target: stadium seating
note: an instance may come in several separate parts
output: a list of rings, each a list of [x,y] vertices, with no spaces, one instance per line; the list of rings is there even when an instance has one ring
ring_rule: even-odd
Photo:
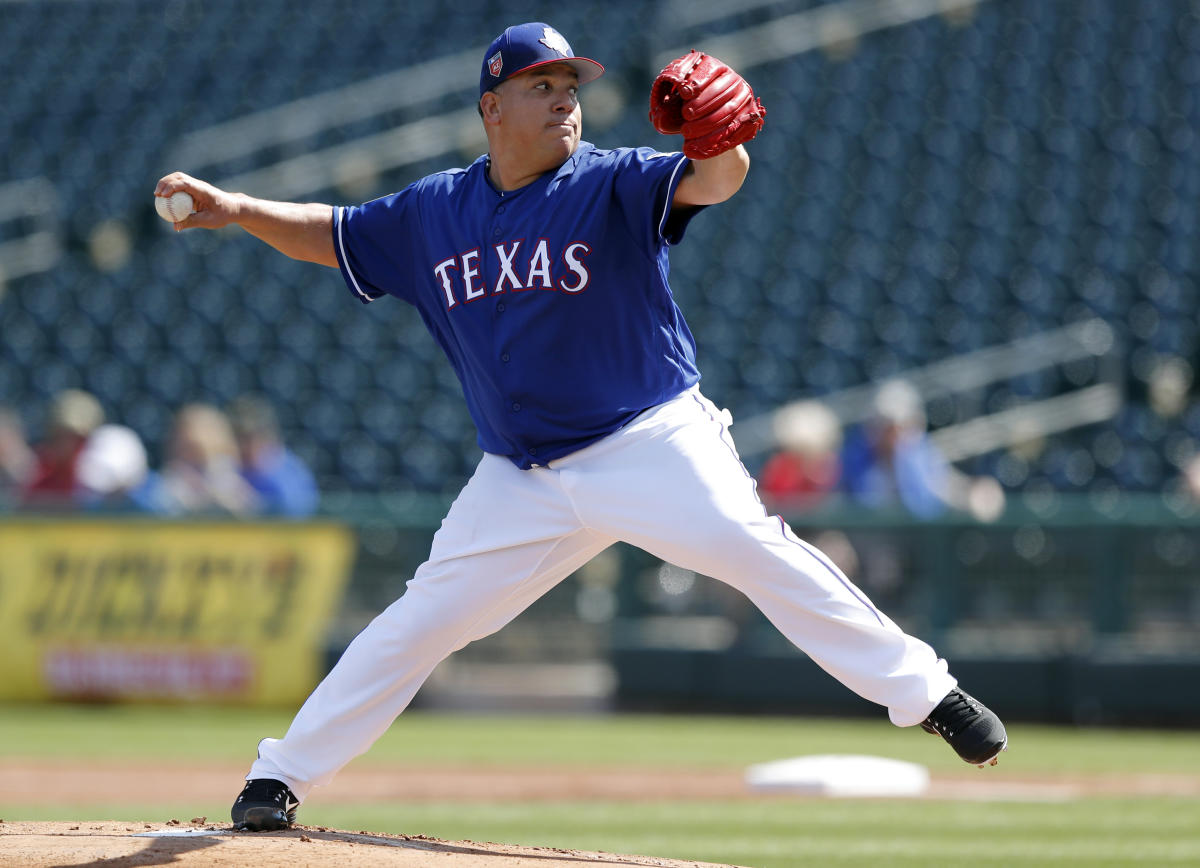
[[[1198,402],[1176,416],[1152,405],[1149,382],[1164,359],[1200,364],[1196,231],[1200,224],[1200,18],[1189,0],[1123,3],[1094,0],[1013,0],[980,4],[969,17],[936,17],[861,37],[851,51],[809,53],[745,69],[768,110],[765,133],[749,146],[755,165],[741,194],[697,218],[672,259],[672,287],[698,338],[706,391],[743,419],[805,395],[818,396],[1097,315],[1114,327],[1123,348],[1128,402],[1116,422],[1059,434],[1020,467],[993,454],[974,462],[1013,489],[1046,482],[1067,492],[1114,484],[1133,490],[1160,490],[1200,441]],[[323,489],[451,491],[461,484],[478,456],[457,383],[413,312],[387,299],[364,309],[331,271],[287,260],[240,233],[174,235],[152,214],[150,193],[169,160],[184,133],[485,43],[507,23],[497,3],[313,2],[206,0],[9,4],[0,17],[0,72],[6,97],[0,107],[0,182],[51,178],[59,197],[64,256],[52,271],[11,279],[0,299],[0,402],[19,408],[35,434],[50,395],[68,385],[93,390],[113,419],[136,427],[159,459],[174,409],[192,399],[224,404],[243,391],[262,392],[278,406],[289,439],[316,468]],[[637,144],[676,147],[649,128],[644,106],[653,56],[666,48],[819,4],[793,0],[705,25],[649,34],[635,22],[657,14],[651,0],[613,0],[599,16],[587,8],[535,3],[527,8],[558,26],[581,52],[601,59],[625,105],[609,127],[585,131],[598,145]],[[415,120],[422,110],[355,122],[221,167],[236,173]],[[1072,377],[1050,371],[989,388],[975,403],[988,411],[1063,392]],[[130,250],[105,271],[91,246],[103,221],[117,221],[129,235]],[[382,175],[376,196],[464,157],[456,152]],[[19,219],[0,225],[0,242],[20,233]],[[463,92],[444,104],[469,107],[474,95]],[[339,190],[325,190],[316,197],[345,202]]]

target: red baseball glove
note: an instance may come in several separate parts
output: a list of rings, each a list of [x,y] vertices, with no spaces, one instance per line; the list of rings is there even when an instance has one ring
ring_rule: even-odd
[[[706,159],[725,152],[757,135],[764,122],[765,110],[745,79],[715,57],[693,50],[688,54],[673,61],[660,72],[651,88],[649,117],[656,129],[665,134],[684,134],[684,154],[693,159]]]

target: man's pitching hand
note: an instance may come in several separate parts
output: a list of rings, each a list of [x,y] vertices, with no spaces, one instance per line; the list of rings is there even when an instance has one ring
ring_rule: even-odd
[[[239,211],[238,196],[226,192],[212,185],[181,172],[174,172],[160,179],[153,194],[158,197],[168,197],[178,192],[186,192],[192,197],[194,212],[184,219],[174,224],[176,231],[191,228],[218,229],[235,222]]]

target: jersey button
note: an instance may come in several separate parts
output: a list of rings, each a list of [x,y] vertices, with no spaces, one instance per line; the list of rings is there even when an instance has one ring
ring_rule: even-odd
[[[501,361],[506,363],[510,361],[510,355],[506,353],[503,353],[500,358]]]
[[[499,312],[503,312],[506,308],[505,303],[501,302],[497,304],[496,309]]]
[[[536,456],[538,451],[535,446],[535,448],[531,448],[528,450],[528,454],[532,456]]]
[[[520,411],[521,407],[520,402],[513,402],[511,406],[512,410],[516,412]]]

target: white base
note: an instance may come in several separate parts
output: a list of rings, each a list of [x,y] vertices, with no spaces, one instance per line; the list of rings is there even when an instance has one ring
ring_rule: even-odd
[[[929,788],[929,772],[923,765],[881,757],[853,755],[815,755],[779,760],[748,767],[745,776],[747,786],[754,791],[788,792],[831,797],[911,797],[923,795]]]

